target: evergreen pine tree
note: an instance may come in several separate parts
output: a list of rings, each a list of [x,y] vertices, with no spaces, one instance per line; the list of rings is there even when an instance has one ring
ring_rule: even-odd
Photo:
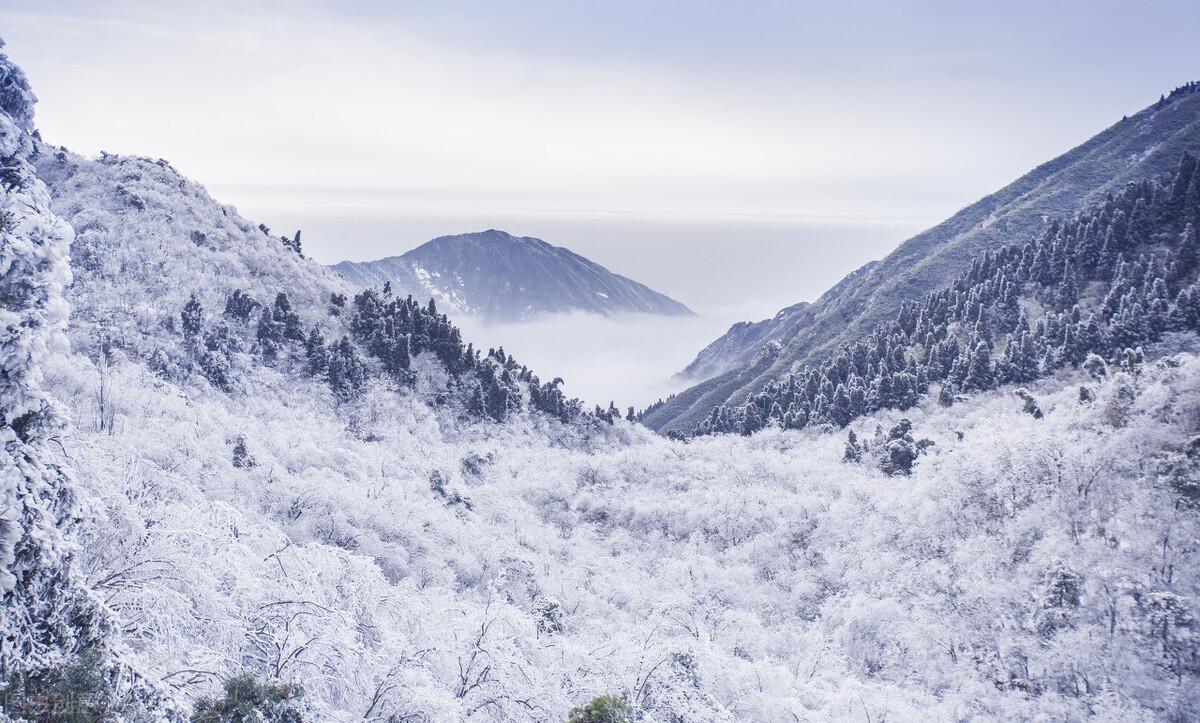
[[[1174,256],[1176,272],[1174,276],[1176,280],[1185,278],[1192,273],[1200,262],[1200,242],[1198,242],[1196,228],[1190,221],[1180,235]]]
[[[184,339],[190,343],[197,343],[202,331],[203,323],[203,307],[193,293],[181,313],[181,328]]]
[[[953,405],[955,398],[954,388],[952,384],[948,382],[941,384],[941,386],[938,397],[938,403],[943,407],[949,407]]]
[[[331,388],[338,399],[347,400],[355,396],[365,383],[366,379],[366,371],[349,337],[343,336],[341,340],[331,349],[328,362],[327,377]]]
[[[341,315],[345,308],[346,300],[346,296],[335,292],[331,292],[329,303],[329,311],[330,315],[337,316]]]
[[[1200,330],[1200,289],[1195,284],[1180,291],[1177,295],[1169,316],[1170,327],[1177,330]]]
[[[1150,242],[1153,231],[1153,222],[1148,205],[1144,199],[1140,198],[1135,202],[1133,210],[1129,218],[1128,235],[1129,245],[1135,245],[1146,244]]]
[[[235,439],[232,454],[232,463],[235,468],[251,468],[256,466],[256,461],[247,448],[245,437],[239,434]]]
[[[410,369],[410,337],[406,335],[401,335],[389,341],[387,350],[383,359],[385,370],[394,376],[401,377]]]
[[[980,341],[975,345],[963,383],[963,388],[971,390],[985,390],[992,387],[994,379],[993,375],[991,351],[986,342]]]
[[[1068,264],[1064,271],[1063,280],[1060,284],[1057,291],[1055,301],[1055,306],[1059,309],[1069,309],[1077,303],[1078,299],[1078,289],[1077,276],[1072,264]]]
[[[474,419],[482,419],[487,416],[487,403],[482,383],[477,379],[469,383],[469,391],[467,397],[467,411]]]
[[[839,427],[844,427],[852,420],[852,414],[849,396],[844,385],[839,384],[837,387],[830,404],[829,416],[831,421]]]
[[[277,358],[277,354],[283,339],[282,330],[278,324],[273,320],[271,310],[263,308],[256,330],[256,337],[260,354],[267,360],[273,360]]]
[[[250,316],[259,306],[258,302],[237,288],[231,296],[227,297],[224,315],[244,322],[249,320]]]
[[[298,314],[293,309],[285,292],[279,292],[275,300],[272,314],[273,320],[278,326],[284,339],[302,342],[305,339]]]
[[[329,353],[323,336],[319,328],[313,327],[310,332],[305,342],[306,362],[306,370],[309,375],[316,377],[323,377],[328,370],[329,362]]]
[[[853,431],[849,431],[843,457],[843,462],[850,463],[856,463],[861,462],[863,454],[863,450],[858,441],[856,434]]]

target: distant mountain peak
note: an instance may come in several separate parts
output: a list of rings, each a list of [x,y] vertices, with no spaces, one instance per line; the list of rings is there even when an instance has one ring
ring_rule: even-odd
[[[533,237],[519,236],[493,228],[487,230],[437,237],[404,254],[366,262],[345,261],[331,267],[354,285],[366,288],[390,283],[394,293],[433,298],[446,310],[493,321],[523,321],[543,314],[579,311],[608,315],[635,313],[682,316],[693,314],[685,305],[566,249]]]
[[[443,242],[466,241],[480,241],[502,243],[520,243],[532,240],[527,237],[517,237],[505,231],[493,228],[480,231],[446,235],[437,237],[428,242],[434,244]]]

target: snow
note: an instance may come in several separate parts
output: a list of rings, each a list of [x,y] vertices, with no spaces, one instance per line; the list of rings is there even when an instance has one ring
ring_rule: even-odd
[[[413,261],[410,265],[413,275],[422,286],[426,293],[449,310],[457,310],[464,313],[471,313],[472,311],[462,293],[437,282],[441,277],[441,273],[429,271]],[[458,287],[462,286],[461,278],[458,278]]]
[[[464,720],[481,705],[485,720],[553,720],[600,692],[627,692],[657,720],[840,718],[868,713],[893,720],[965,717],[1082,716],[1090,705],[1126,719],[1193,705],[1189,674],[1177,682],[1139,600],[1147,593],[1170,592],[1195,603],[1195,548],[1170,548],[1174,579],[1163,576],[1162,542],[1200,533],[1195,515],[1179,515],[1160,473],[1200,411],[1200,359],[1188,352],[1135,378],[1099,385],[1094,405],[1077,402],[1078,375],[1033,388],[1047,416],[1035,421],[1005,389],[951,409],[908,410],[918,434],[937,442],[910,478],[887,478],[871,465],[841,465],[841,437],[778,431],[677,444],[625,425],[595,436],[524,416],[506,424],[463,425],[432,410],[421,397],[377,387],[351,408],[335,409],[326,389],[264,369],[253,370],[242,397],[166,384],[135,362],[116,364],[110,381],[118,410],[115,434],[95,431],[95,369],[81,356],[54,368],[53,385],[77,421],[67,447],[88,485],[84,565],[93,581],[133,568],[121,585],[103,589],[107,604],[131,625],[130,643],[156,679],[190,668],[216,672],[187,686],[172,676],[184,698],[212,691],[217,673],[247,667],[304,684],[316,719],[358,720],[383,681],[391,686],[379,716],[422,713],[434,720]],[[1037,591],[1047,570],[1063,564],[1084,578],[1081,601],[1052,636],[1039,633]],[[1123,428],[1103,420],[1120,382],[1139,390]],[[243,435],[258,464],[249,470],[232,467],[231,439]],[[561,633],[540,630],[539,612],[552,599],[563,609]],[[434,474],[472,504],[468,509],[430,491]],[[885,414],[853,426],[866,440],[898,416]],[[1073,692],[1080,679],[1103,682],[1089,695]],[[467,663],[479,652],[487,657],[486,672]],[[1108,609],[1117,609],[1117,632],[1108,633]],[[1195,641],[1180,627],[1184,650]]]
[[[161,715],[178,714],[174,707],[159,699],[122,654],[121,642],[109,636],[112,620],[80,577],[73,560],[79,551],[75,534],[80,531],[76,480],[62,438],[70,429],[46,377],[46,368],[69,354],[66,333],[69,307],[64,294],[72,279],[68,258],[73,233],[71,227],[51,209],[50,194],[30,163],[35,149],[32,125],[34,99],[22,73],[0,51],[0,156],[3,160],[3,182],[0,186],[0,573],[0,668],[3,672],[0,719],[29,715],[46,718],[45,701],[72,661],[84,650],[100,655],[93,673],[103,679],[109,699],[121,699],[126,711],[146,712],[147,705]],[[82,716],[91,702],[74,702]]]
[[[168,168],[143,159],[44,156],[38,170],[53,183],[55,208],[77,228],[70,353],[61,349],[41,364],[48,389],[74,422],[60,440],[79,481],[79,574],[119,622],[113,641],[185,708],[239,670],[303,684],[308,715],[315,720],[469,720],[555,720],[601,693],[625,694],[647,720],[877,720],[1083,718],[1098,711],[1111,720],[1183,717],[1196,706],[1195,628],[1198,520],[1179,488],[1198,473],[1185,447],[1200,413],[1200,361],[1195,338],[1179,337],[1172,359],[1100,384],[1075,371],[1029,388],[1046,416],[1035,421],[1007,387],[943,410],[934,403],[908,410],[915,436],[935,441],[910,477],[885,477],[870,453],[861,464],[842,464],[844,438],[808,430],[673,442],[631,425],[566,426],[522,413],[503,424],[463,422],[451,407],[434,404],[449,380],[435,359],[415,358],[416,388],[394,388],[377,377],[354,402],[337,403],[324,384],[304,378],[286,354],[274,368],[234,354],[235,389],[220,392],[195,373],[154,371],[158,351],[181,355],[177,315],[193,292],[213,320],[234,288],[266,301],[285,288],[305,323],[344,324],[326,305],[345,282],[290,251]],[[862,418],[850,427],[875,450],[899,413]],[[1061,604],[1052,584],[1079,576],[1077,603]],[[111,190],[119,184],[143,202],[140,211]],[[233,465],[240,439],[256,465]],[[1080,405],[1079,385],[1089,385],[1097,401]]]
[[[1077,370],[1028,387],[1044,417],[1027,415],[1013,387],[990,391],[945,409],[929,398],[906,412],[915,437],[933,442],[909,476],[885,476],[877,454],[901,413],[867,415],[849,426],[870,447],[860,463],[842,463],[846,438],[809,429],[673,441],[626,422],[566,425],[521,411],[502,424],[468,422],[448,402],[450,377],[433,357],[417,356],[411,388],[374,376],[359,397],[340,402],[285,349],[274,366],[249,353],[253,329],[219,317],[225,298],[237,288],[264,303],[283,290],[304,322],[343,334],[348,321],[330,310],[330,294],[349,292],[346,281],[293,252],[158,160],[107,156],[92,161],[42,145],[36,171],[54,193],[51,209],[41,182],[2,198],[19,215],[0,246],[4,288],[37,280],[34,301],[22,307],[4,296],[4,417],[53,404],[61,428],[35,447],[4,426],[2,551],[10,575],[2,577],[6,641],[32,613],[66,646],[83,633],[184,710],[238,671],[303,685],[306,720],[564,720],[569,710],[605,693],[626,696],[643,721],[824,720],[1186,720],[1200,707],[1198,455],[1194,437],[1200,413],[1200,339],[1175,334],[1142,365],[1095,379]],[[218,390],[187,362],[179,313],[194,294],[208,324],[230,324],[232,389]],[[62,668],[70,653],[30,645],[42,662]],[[65,219],[74,227],[73,282],[67,287]],[[15,554],[22,535],[39,544],[37,556]],[[31,139],[2,125],[0,142]],[[81,608],[105,625],[79,624]],[[163,704],[158,717],[182,718]]]

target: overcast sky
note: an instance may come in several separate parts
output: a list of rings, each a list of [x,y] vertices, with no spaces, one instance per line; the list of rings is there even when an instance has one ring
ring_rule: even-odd
[[[124,152],[166,157],[187,173],[230,196],[284,207],[365,206],[414,211],[595,212],[645,215],[937,220],[1199,74],[1195,30],[1200,24],[1200,2],[871,3],[731,2],[418,2],[260,3],[148,3],[5,0],[0,21],[12,57],[27,69],[41,98],[37,119],[46,138],[83,152]]]
[[[10,57],[25,68],[39,98],[37,122],[46,140],[89,155],[103,150],[165,158],[251,219],[285,233],[302,227],[306,253],[323,262],[397,255],[434,236],[495,227],[561,244],[679,299],[703,314],[695,323],[663,325],[647,320],[582,329],[575,317],[521,330],[491,330],[514,339],[507,347],[540,368],[573,370],[586,397],[614,388],[611,371],[636,356],[641,376],[619,373],[633,401],[649,401],[647,386],[668,376],[734,320],[766,318],[784,305],[815,298],[846,273],[1146,105],[1177,85],[1200,77],[1200,2],[741,2],[614,0],[591,2],[285,2],[265,3],[3,0],[0,27]],[[565,330],[573,329],[578,342],[563,345]]]

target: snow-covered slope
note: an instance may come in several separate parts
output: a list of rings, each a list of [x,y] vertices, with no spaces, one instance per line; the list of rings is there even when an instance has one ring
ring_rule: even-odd
[[[359,287],[381,287],[388,282],[399,295],[411,294],[419,299],[433,297],[444,308],[493,321],[517,321],[548,313],[582,311],[608,315],[634,313],[669,315],[691,315],[688,307],[641,284],[614,273],[562,247],[556,247],[536,238],[520,237],[494,230],[436,238],[402,255],[368,262],[342,262],[331,268]]]
[[[76,235],[71,257],[76,281],[67,293],[73,307],[72,336],[78,350],[95,354],[103,342],[145,358],[164,347],[179,347],[180,336],[171,332],[178,323],[178,313],[194,294],[203,306],[218,314],[231,294],[237,289],[255,299],[268,301],[284,290],[295,306],[323,317],[331,294],[351,294],[354,288],[338,275],[306,259],[240,215],[233,207],[214,201],[201,185],[183,177],[165,160],[103,154],[94,160],[42,143],[35,161],[39,177],[47,184],[54,198],[54,210],[74,227]]]
[[[727,332],[700,351],[692,362],[675,376],[679,379],[690,380],[704,380],[720,374],[728,370],[730,366],[729,360],[740,358],[746,350],[754,350],[756,357],[774,341],[778,347],[777,325],[801,313],[809,305],[806,301],[781,309],[773,318],[757,322],[735,322]]]
[[[1200,410],[1200,360],[1191,353],[1102,383],[1070,375],[1033,388],[1045,417],[1035,421],[1008,388],[953,408],[910,409],[917,435],[936,442],[909,477],[886,477],[869,454],[861,464],[842,464],[843,438],[814,432],[770,432],[679,444],[624,426],[597,438],[523,417],[501,425],[457,426],[414,396],[374,387],[352,406],[337,408],[325,388],[259,369],[241,397],[165,383],[140,364],[119,364],[103,374],[81,357],[55,368],[56,390],[79,426],[65,443],[86,482],[85,570],[124,622],[142,664],[186,700],[215,689],[221,676],[240,670],[303,684],[313,720],[564,720],[567,709],[602,693],[625,693],[648,720],[838,720],[865,715],[889,720],[1079,718],[1101,711],[1109,720],[1170,719],[1195,710],[1196,644],[1191,621],[1197,596],[1197,516],[1184,497],[1197,472],[1188,439]],[[102,379],[116,407],[111,433],[102,428],[93,403]],[[898,422],[896,413],[864,419],[852,428],[867,441]],[[1097,401],[1079,404],[1079,384],[1089,386]]]
[[[58,407],[59,428],[31,451],[53,465],[34,466],[9,410],[28,408],[26,392],[4,386],[3,539],[22,529],[46,554],[6,554],[6,566],[41,582],[21,588],[4,576],[4,715],[40,720],[27,704],[86,700],[100,719],[175,720],[238,673],[288,685],[286,707],[313,721],[556,721],[600,694],[617,695],[643,722],[825,720],[1189,720],[1200,707],[1199,538],[1200,339],[1181,333],[1148,350],[1149,363],[1063,371],[1028,388],[1041,416],[1007,386],[945,408],[927,396],[905,412],[913,428],[906,436],[899,412],[876,412],[850,424],[857,440],[847,463],[845,437],[810,428],[674,442],[619,419],[545,412],[554,395],[501,355],[463,355],[445,318],[377,294],[337,303],[347,284],[267,235],[160,162],[111,156],[91,161],[42,145],[35,164],[53,196],[0,186],[4,205],[37,217],[6,216],[0,251],[6,331],[0,342],[4,376]],[[47,631],[58,648],[41,663],[49,697],[33,699],[10,679],[9,631]],[[62,590],[90,597],[103,627],[84,616],[50,614]],[[898,447],[920,451],[909,477],[880,470]],[[46,342],[62,319],[63,295],[71,301],[70,348]],[[73,224],[73,285],[63,291],[66,230],[55,216]],[[334,349],[294,338],[300,329],[345,337]]]
[[[752,335],[739,325],[700,352],[683,373],[701,381],[648,414],[644,422],[662,431],[689,431],[718,404],[740,404],[770,381],[801,365],[818,361],[842,344],[868,335],[873,327],[895,315],[904,301],[914,301],[952,281],[986,250],[1025,241],[1041,233],[1053,219],[1064,220],[1132,182],[1153,177],[1172,169],[1184,151],[1200,149],[1200,83],[1177,88],[1169,97],[1121,121],[1072,150],[1036,168],[1004,188],[968,206],[946,221],[903,242],[894,252],[851,273],[812,304],[790,306],[769,319],[754,324]],[[774,341],[782,347],[773,364],[751,369],[763,346]]]
[[[49,368],[65,358],[68,348],[65,333],[69,307],[64,296],[72,275],[67,262],[73,231],[51,208],[50,195],[30,162],[34,154],[33,95],[23,73],[0,51],[0,719],[39,720],[89,719],[120,711],[132,717],[178,716],[181,712],[169,698],[158,694],[118,634],[119,624],[78,567],[78,536],[87,528],[80,515],[89,492],[61,439],[71,430],[54,390]],[[78,687],[80,661],[86,661],[87,692]]]

